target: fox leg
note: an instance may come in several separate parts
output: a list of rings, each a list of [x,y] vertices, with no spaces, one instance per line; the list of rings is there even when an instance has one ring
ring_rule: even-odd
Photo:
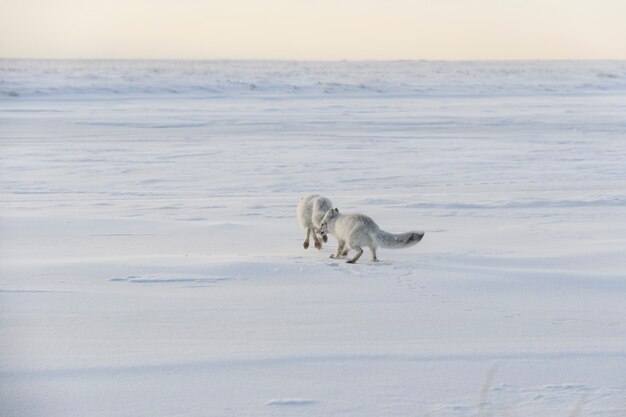
[[[346,242],[344,241],[340,241],[339,240],[336,254],[332,254],[331,253],[330,258],[336,259],[346,255],[348,251],[345,247]]]
[[[317,235],[317,234],[314,230],[312,233],[315,244],[315,246],[317,249],[321,249],[322,246],[321,241]]]
[[[305,240],[303,244],[304,249],[308,249],[309,245],[309,239],[311,231],[310,227],[309,229],[308,227],[306,230],[306,235]]]
[[[363,249],[360,247],[355,247],[357,248],[353,248],[357,251],[356,255],[353,258],[348,260],[347,263],[356,263],[356,262],[360,257],[363,253]]]
[[[370,246],[370,251],[371,249],[372,256],[371,260],[374,262],[378,262],[379,261],[376,255],[376,247],[372,246]]]

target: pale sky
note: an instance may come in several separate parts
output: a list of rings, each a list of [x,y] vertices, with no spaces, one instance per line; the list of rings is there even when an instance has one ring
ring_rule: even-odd
[[[365,59],[626,59],[626,0],[294,0],[0,0],[0,58],[197,59],[302,59],[306,60]]]

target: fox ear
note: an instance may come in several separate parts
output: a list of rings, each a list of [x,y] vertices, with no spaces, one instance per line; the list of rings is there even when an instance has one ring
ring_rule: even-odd
[[[334,212],[336,213],[340,213],[339,212],[338,208],[334,208]]]

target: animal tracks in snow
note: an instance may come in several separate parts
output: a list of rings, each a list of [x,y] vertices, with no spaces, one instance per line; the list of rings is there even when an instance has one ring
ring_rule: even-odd
[[[128,276],[121,278],[112,278],[108,281],[115,282],[126,282],[136,284],[177,284],[191,286],[204,286],[218,283],[229,279],[228,277],[222,276],[201,276],[197,277],[185,276],[178,277],[170,274],[155,274],[151,275]]]

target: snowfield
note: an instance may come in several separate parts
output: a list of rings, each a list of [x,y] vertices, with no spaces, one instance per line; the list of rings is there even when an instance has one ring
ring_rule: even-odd
[[[623,417],[626,413],[626,62],[332,62],[22,61],[4,60],[0,62],[0,415],[8,417],[242,416]],[[426,231],[418,246],[401,250],[379,249],[380,263],[370,263],[368,249],[355,266],[328,257],[337,247],[332,235],[321,251],[302,248],[304,237],[294,213],[301,196],[313,193],[325,195],[343,212],[365,212],[387,232]]]

